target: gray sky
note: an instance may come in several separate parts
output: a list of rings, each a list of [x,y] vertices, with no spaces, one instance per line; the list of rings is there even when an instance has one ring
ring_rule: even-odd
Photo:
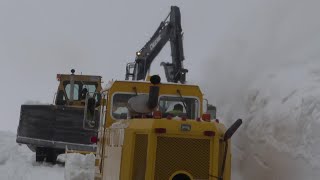
[[[126,63],[134,60],[136,51],[140,49],[149,39],[169,11],[171,5],[179,5],[182,15],[182,26],[184,33],[185,67],[190,70],[187,77],[189,81],[201,84],[205,94],[216,104],[223,104],[226,97],[231,99],[234,92],[253,78],[254,74],[267,67],[272,67],[286,64],[293,61],[299,61],[307,55],[311,58],[318,57],[319,37],[319,15],[318,11],[319,3],[310,1],[288,0],[265,0],[261,1],[251,0],[240,1],[234,0],[223,1],[217,0],[183,0],[179,1],[161,0],[130,0],[124,1],[116,0],[94,1],[76,0],[64,1],[60,0],[52,1],[34,0],[24,1],[2,0],[0,4],[0,76],[2,84],[2,88],[0,97],[2,101],[0,108],[1,116],[1,123],[0,130],[16,131],[19,118],[20,105],[29,100],[36,100],[45,103],[51,103],[56,90],[57,82],[55,78],[57,73],[69,73],[71,68],[75,68],[77,73],[101,75],[106,82],[111,79],[124,79]],[[159,55],[152,68],[156,74],[163,72],[159,65],[161,61],[171,61],[169,45]]]
[[[101,75],[105,81],[112,79],[124,79],[126,63],[134,60],[136,51],[140,49],[149,39],[169,11],[171,5],[177,5],[181,8],[183,29],[185,34],[184,42],[185,54],[185,67],[189,69],[188,79],[195,82],[199,79],[199,70],[203,61],[208,57],[212,44],[217,37],[217,32],[222,32],[221,28],[216,28],[217,23],[227,24],[218,18],[230,15],[223,13],[224,9],[233,8],[232,4],[222,4],[218,1],[204,1],[200,3],[196,1],[170,1],[166,0],[156,1],[145,0],[133,1],[120,1],[116,0],[98,1],[47,1],[37,0],[23,1],[1,0],[0,5],[0,58],[1,64],[0,75],[3,88],[1,92],[1,123],[0,130],[16,131],[19,118],[20,105],[30,100],[39,101],[45,103],[52,102],[54,94],[56,90],[57,82],[55,78],[57,73],[69,73],[71,68],[75,68],[77,73]],[[168,45],[153,64],[154,73],[163,73],[159,65],[161,61],[171,61],[170,53]]]

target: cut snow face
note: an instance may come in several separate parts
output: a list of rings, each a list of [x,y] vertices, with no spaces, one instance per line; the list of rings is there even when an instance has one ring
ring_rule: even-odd
[[[3,180],[60,180],[64,179],[64,168],[58,165],[54,165],[43,163],[35,163],[35,154],[29,150],[27,146],[23,145],[19,146],[15,141],[16,137],[13,133],[3,132],[0,131],[0,179]]]
[[[312,64],[294,65],[271,72],[262,74],[250,87],[242,103],[243,111],[238,114],[245,114],[244,119],[244,124],[238,135],[234,136],[234,151],[235,157],[234,162],[235,170],[241,174],[246,179],[278,179],[289,179],[293,180],[306,179],[317,179],[320,175],[320,134],[319,130],[320,126],[320,62],[317,67],[313,62]],[[232,112],[232,107],[228,110]]]

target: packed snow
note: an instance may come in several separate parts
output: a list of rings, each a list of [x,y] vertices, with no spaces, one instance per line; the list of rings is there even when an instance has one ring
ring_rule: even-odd
[[[35,163],[35,153],[31,152],[26,145],[19,146],[15,141],[16,135],[10,132],[0,132],[0,179],[3,180],[60,180],[64,179],[64,167],[60,165],[53,165],[46,163]]]
[[[95,155],[93,154],[89,154],[85,155],[76,153],[66,154],[65,168],[65,172],[64,174],[65,180],[92,180],[94,179],[95,169]]]

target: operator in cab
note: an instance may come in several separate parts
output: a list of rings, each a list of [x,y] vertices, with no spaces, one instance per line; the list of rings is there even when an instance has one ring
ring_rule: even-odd
[[[168,113],[174,116],[174,117],[177,116],[181,115],[183,112],[183,106],[180,104],[175,104],[173,108],[174,109],[168,112]]]

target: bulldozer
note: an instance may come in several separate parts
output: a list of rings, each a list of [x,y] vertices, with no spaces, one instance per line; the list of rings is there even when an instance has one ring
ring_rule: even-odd
[[[188,70],[183,67],[184,57],[183,53],[180,9],[173,5],[169,14],[165,20],[161,22],[155,33],[142,49],[137,52],[135,61],[126,65],[126,80],[112,81],[102,92],[102,98],[106,102],[100,109],[102,119],[99,130],[96,155],[95,180],[201,180],[231,180],[231,163],[230,138],[241,125],[243,120],[239,119],[228,129],[215,118],[216,109],[207,103],[198,85],[187,84],[186,77]],[[164,68],[167,82],[162,82],[158,75],[149,76],[150,66],[154,59],[169,40],[171,47],[172,63],[161,63]]]
[[[17,133],[16,142],[20,144],[26,144],[29,148],[31,150],[36,153],[36,161],[39,162],[45,161],[55,163],[58,155],[63,153],[67,150],[88,153],[96,151],[96,145],[97,131],[98,131],[100,115],[98,110],[101,103],[101,97],[100,93],[101,89],[101,76],[89,75],[76,75],[74,69],[72,69],[70,74],[57,74],[58,86],[54,99],[54,104],[47,104],[31,105],[27,104],[21,105],[20,118]]]

